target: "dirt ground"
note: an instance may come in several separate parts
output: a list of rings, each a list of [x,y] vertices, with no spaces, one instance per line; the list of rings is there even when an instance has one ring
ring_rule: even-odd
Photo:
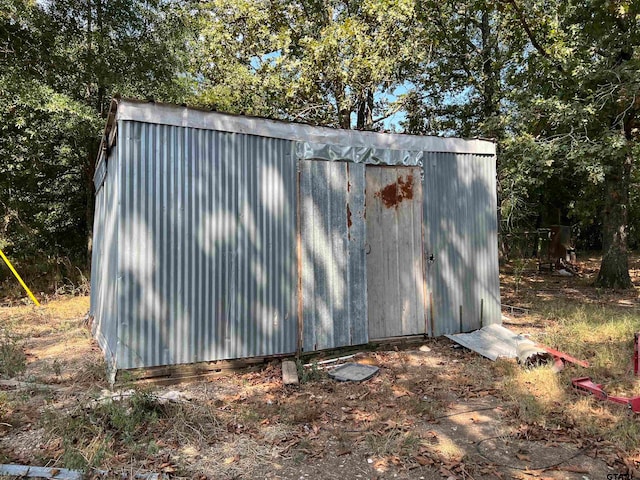
[[[501,268],[501,301],[503,306],[507,305],[538,309],[542,304],[562,300],[568,300],[603,306],[614,306],[636,310],[640,304],[638,285],[640,285],[640,255],[631,255],[629,261],[629,273],[636,288],[624,291],[602,289],[592,286],[598,275],[601,258],[598,254],[586,253],[577,262],[578,277],[564,277],[551,272],[539,272],[534,258],[523,262],[509,262]],[[508,307],[504,311],[508,313]]]
[[[144,415],[134,426],[115,416],[120,411],[109,406],[107,423],[97,414],[110,394],[104,381],[101,356],[84,323],[89,297],[69,297],[50,301],[41,309],[25,306],[0,308],[0,326],[13,334],[26,354],[26,371],[0,383],[0,462],[57,467],[88,467],[90,475],[101,469],[114,478],[123,472],[155,472],[181,478],[241,479],[248,478],[285,479],[494,479],[603,479],[636,471],[637,451],[622,450],[616,443],[563,422],[527,421],[527,408],[542,408],[544,401],[537,385],[505,381],[520,368],[512,361],[490,361],[443,338],[428,340],[402,348],[360,353],[352,360],[380,367],[376,377],[361,383],[340,383],[329,379],[321,365],[313,364],[304,369],[301,386],[283,387],[279,362],[273,362],[261,370],[208,378],[186,384],[161,387],[138,384],[118,386],[127,398],[110,402],[123,405],[124,416]],[[581,267],[582,277],[568,278],[506,268],[501,276],[503,304],[534,310],[560,299],[586,303],[614,305],[637,311],[638,292],[602,292],[590,286],[598,260],[584,260]],[[506,312],[505,325],[518,332],[534,333],[546,327],[528,314]],[[133,403],[132,388],[153,401],[141,410]],[[591,401],[585,409],[593,415],[603,408]],[[640,262],[634,260],[634,282],[639,283]]]

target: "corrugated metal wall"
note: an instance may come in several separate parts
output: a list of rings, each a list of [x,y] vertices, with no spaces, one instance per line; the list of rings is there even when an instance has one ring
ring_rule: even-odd
[[[106,357],[108,366],[112,369],[116,364],[117,336],[117,302],[118,272],[117,268],[118,256],[118,243],[117,239],[118,225],[117,207],[118,203],[118,195],[117,170],[114,166],[118,161],[117,155],[112,154],[108,165],[112,168],[106,169],[107,161],[102,163],[96,174],[95,225],[93,243],[91,282],[91,308],[90,313],[94,319],[92,327],[94,334]]]
[[[296,351],[297,314],[296,295],[297,276],[296,253],[296,167],[290,141],[229,133],[124,121],[119,121],[118,147],[121,157],[118,171],[121,187],[118,210],[120,220],[117,243],[119,247],[118,346],[118,368],[131,368],[288,353]]]
[[[428,308],[435,336],[480,328],[481,324],[501,323],[497,241],[496,169],[494,156],[444,153],[424,153],[424,199],[425,251],[427,267]]]
[[[361,164],[312,160],[300,161],[301,167],[300,205],[301,209],[303,333],[303,351],[311,351],[367,343],[367,299],[365,257],[366,228],[365,223],[365,166]]]

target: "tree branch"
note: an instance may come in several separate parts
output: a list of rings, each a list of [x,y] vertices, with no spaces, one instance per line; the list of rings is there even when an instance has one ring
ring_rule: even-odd
[[[516,0],[504,0],[508,3],[512,5],[515,11],[519,21],[533,47],[545,58],[551,61],[554,65],[560,72],[565,72],[562,66],[553,61],[550,55],[539,42],[530,27],[525,17],[523,11],[519,7],[516,2]]]
[[[449,32],[448,28],[443,24],[442,19],[443,15],[439,5],[437,3],[433,5],[437,11],[438,15],[436,15],[434,19],[436,24],[440,27],[440,29],[444,36],[447,41],[452,38],[451,32]],[[480,49],[465,35],[462,41],[468,46],[469,46],[471,50],[477,54],[481,53]]]

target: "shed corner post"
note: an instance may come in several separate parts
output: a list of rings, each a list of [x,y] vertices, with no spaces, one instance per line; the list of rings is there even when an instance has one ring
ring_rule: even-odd
[[[107,362],[106,369],[106,379],[108,383],[110,389],[113,390],[115,386],[117,375],[118,370],[117,369],[116,359],[112,357],[110,362]]]
[[[301,183],[302,167],[300,158],[296,158],[296,196],[297,200],[296,205],[296,246],[297,270],[298,274],[297,283],[297,307],[298,311],[297,332],[297,341],[296,356],[299,358],[303,350],[303,296],[302,279],[303,273],[302,256],[302,235],[301,212]]]

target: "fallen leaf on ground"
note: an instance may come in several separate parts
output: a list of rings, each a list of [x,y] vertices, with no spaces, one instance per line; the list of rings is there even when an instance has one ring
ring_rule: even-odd
[[[421,455],[418,455],[414,457],[417,462],[418,463],[422,466],[432,465],[434,462],[432,459]]]
[[[238,456],[240,455],[236,455],[234,456],[225,458],[224,462],[222,462],[226,465],[229,465],[233,463],[238,461],[240,457]]]
[[[454,480],[458,478],[450,471],[443,467],[441,467],[440,470],[440,474],[448,479],[453,478]]]
[[[548,469],[551,470],[564,471],[568,472],[577,473],[590,473],[591,470],[583,467],[573,466],[569,465],[565,466],[559,466]]]

